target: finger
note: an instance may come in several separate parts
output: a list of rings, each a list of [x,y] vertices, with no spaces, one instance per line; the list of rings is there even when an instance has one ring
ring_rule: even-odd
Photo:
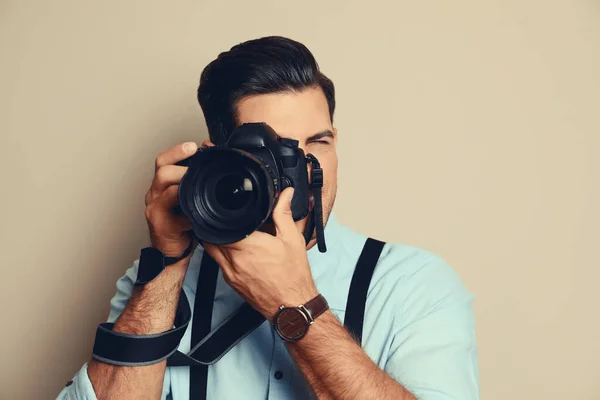
[[[231,250],[238,250],[243,251],[256,246],[269,246],[270,241],[276,240],[273,235],[263,232],[259,231],[255,231],[243,239],[233,243],[225,245],[219,246]]]
[[[224,253],[219,246],[205,242],[202,242],[202,245],[205,250],[214,260],[221,268],[223,272],[223,274],[227,279],[230,275],[231,268],[230,264]]]
[[[166,212],[172,212],[174,208],[178,205],[178,191],[179,185],[171,185],[164,190],[156,199],[157,207]]]
[[[192,229],[192,225],[185,215],[176,215],[173,210],[174,204],[177,204],[177,186],[171,186],[154,201],[149,204],[146,208],[146,218],[155,231],[160,232],[166,232],[170,234],[181,234],[189,231]]]
[[[166,165],[172,165],[189,157],[194,154],[197,150],[197,144],[193,142],[185,142],[187,143],[180,144],[170,149],[165,151],[158,156],[155,161],[155,171],[162,167]]]
[[[148,208],[146,214],[147,220],[152,233],[159,236],[163,236],[167,235],[172,238],[175,237],[182,237],[190,234],[188,233],[191,229],[191,223],[186,219],[182,218],[182,216],[176,216],[174,217],[163,210],[156,208]]]
[[[185,232],[192,229],[192,225],[188,218],[184,215],[175,215],[173,209],[178,203],[178,194],[177,192],[178,186],[174,185],[169,187],[160,195],[154,201],[149,208],[151,215],[151,219],[155,221],[162,221],[156,225],[169,225],[163,227],[170,232]]]
[[[212,147],[216,145],[215,144],[209,140],[204,140],[201,145],[202,148]]]
[[[303,219],[295,222],[295,224],[297,231],[304,235],[304,232],[308,223],[308,218],[309,218],[308,216]]]
[[[179,184],[184,175],[187,170],[187,167],[172,165],[166,165],[161,167],[156,171],[152,185],[152,192],[155,193],[155,197],[159,195],[166,189],[170,186],[173,185]]]
[[[228,261],[227,260],[224,255],[219,246],[210,243],[204,242],[202,242],[202,245],[205,250],[219,265],[224,264]]]
[[[277,237],[287,236],[293,233],[297,235],[297,228],[293,219],[291,208],[291,202],[293,197],[294,191],[293,187],[289,187],[280,194],[277,204],[274,209],[272,215]]]
[[[188,218],[184,215],[177,215],[172,217],[173,223],[175,227],[175,229],[181,232],[186,232],[192,230],[193,227],[191,223]]]

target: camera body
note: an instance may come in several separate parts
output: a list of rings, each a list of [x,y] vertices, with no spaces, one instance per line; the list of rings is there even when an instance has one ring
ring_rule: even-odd
[[[189,167],[179,186],[179,207],[192,223],[194,235],[201,241],[217,244],[225,244],[239,241],[271,220],[271,215],[281,192],[287,187],[294,186],[294,194],[291,205],[292,216],[295,221],[303,219],[309,212],[310,187],[306,157],[297,140],[279,137],[267,123],[246,123],[235,129],[225,145],[198,149],[196,154],[179,164]]]
[[[303,219],[309,213],[309,185],[307,163],[303,150],[299,148],[299,141],[292,139],[279,137],[271,127],[265,123],[246,123],[234,130],[226,146],[247,152],[261,161],[264,167],[270,174],[273,184],[276,199],[283,190],[290,186],[294,188],[294,194],[291,206],[292,215],[295,221]]]

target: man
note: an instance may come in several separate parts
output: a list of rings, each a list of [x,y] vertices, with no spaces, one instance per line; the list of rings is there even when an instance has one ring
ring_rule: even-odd
[[[306,245],[303,235],[307,219],[295,223],[290,212],[291,188],[283,191],[273,212],[274,233],[256,232],[235,244],[220,246],[206,244],[166,269],[153,281],[134,288],[138,267],[137,261],[117,283],[117,293],[112,299],[109,320],[116,321],[113,331],[141,335],[158,334],[172,329],[181,288],[193,304],[202,259],[207,252],[220,266],[211,322],[214,328],[246,301],[267,320],[208,369],[207,399],[302,399],[314,396],[324,399],[444,399],[467,400],[479,398],[477,357],[471,296],[445,261],[423,250],[399,244],[385,246],[374,271],[367,298],[361,344],[342,326],[351,279],[366,237],[342,226],[332,214],[337,185],[337,131],[333,125],[335,104],[333,83],[320,72],[313,56],[303,44],[281,37],[267,37],[239,44],[210,63],[202,73],[198,96],[212,140],[203,145],[223,144],[234,127],[251,122],[265,122],[281,136],[298,140],[302,149],[318,158],[324,173],[323,214],[328,251],[321,254],[315,246],[315,237]],[[190,367],[167,367],[165,361],[142,367],[115,366],[94,359],[85,365],[58,397],[64,399],[113,399],[190,398]],[[177,202],[177,188],[186,168],[175,164],[195,153],[197,145],[186,142],[162,153],[156,160],[156,174],[145,199],[152,246],[167,256],[179,258],[190,244],[190,221],[172,211]],[[280,306],[296,307],[322,294],[330,308],[319,316],[300,340],[287,342],[274,332],[271,323]],[[186,354],[194,344],[187,331],[178,349]]]

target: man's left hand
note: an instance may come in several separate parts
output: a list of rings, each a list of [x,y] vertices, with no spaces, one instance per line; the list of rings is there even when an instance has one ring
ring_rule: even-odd
[[[288,188],[281,193],[272,215],[275,229],[275,236],[264,232],[256,231],[241,241],[227,245],[217,245],[202,243],[205,249],[221,267],[225,281],[254,308],[271,321],[278,309],[282,305],[294,307],[307,302],[318,295],[312,276],[307,257],[305,240],[293,219],[291,210],[292,188]]]

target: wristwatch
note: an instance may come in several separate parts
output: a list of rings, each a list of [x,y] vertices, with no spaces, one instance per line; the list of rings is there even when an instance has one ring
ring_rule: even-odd
[[[313,324],[315,319],[325,312],[329,307],[325,298],[320,294],[305,304],[294,307],[287,307],[281,305],[273,320],[273,325],[275,330],[283,340],[291,342],[297,341],[304,337],[308,331],[309,327]]]
[[[159,250],[153,247],[147,247],[142,249],[141,252],[138,265],[137,278],[134,285],[138,286],[147,284],[153,280],[168,266],[174,264],[188,256],[194,248],[195,241],[192,239],[187,249],[183,253],[183,254],[177,257],[170,257],[166,256]]]

